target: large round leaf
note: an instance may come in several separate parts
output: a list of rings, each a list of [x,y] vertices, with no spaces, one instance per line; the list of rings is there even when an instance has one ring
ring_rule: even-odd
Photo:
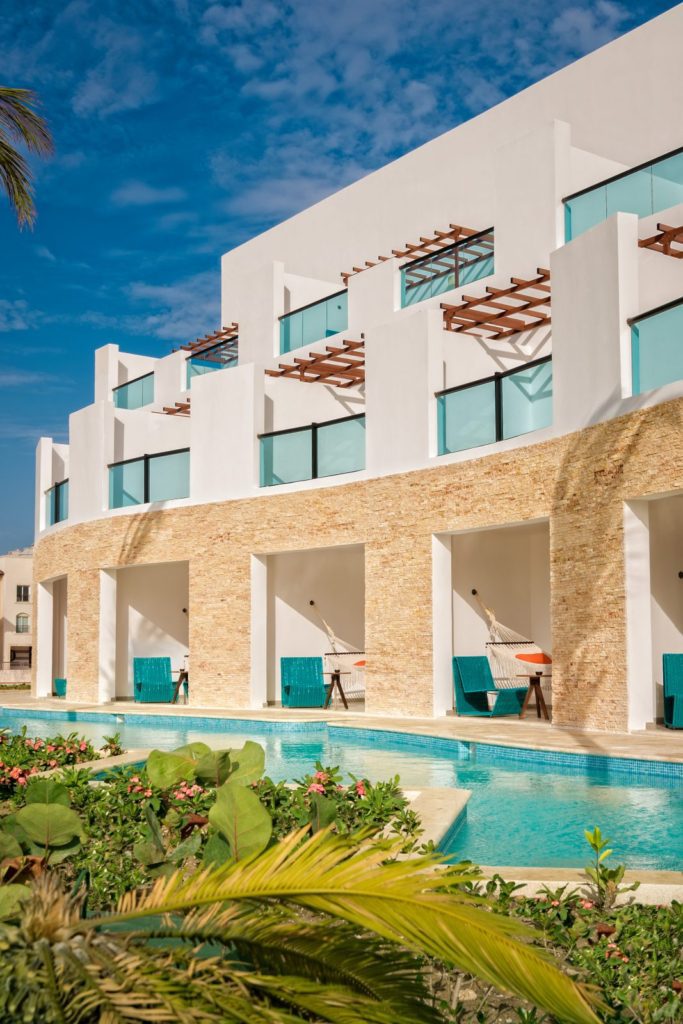
[[[60,804],[41,804],[35,803],[26,806],[16,813],[16,822],[23,830],[31,842],[35,843],[42,848],[65,845],[75,838],[84,835],[80,819],[75,811]]]
[[[196,776],[197,766],[201,759],[212,752],[206,743],[194,742],[171,752],[152,750],[148,758],[146,766],[148,777],[153,786],[162,789],[168,789],[182,781],[192,781]]]
[[[232,769],[230,775],[230,781],[246,786],[256,781],[262,777],[265,765],[265,751],[259,744],[253,741],[246,741],[244,746],[230,751]]]
[[[9,858],[13,858],[22,856],[22,848],[17,838],[12,834],[4,831],[0,833],[0,861]]]
[[[38,803],[45,804],[60,804],[64,806],[70,806],[70,800],[67,788],[62,784],[48,778],[38,778],[30,782],[26,789],[25,794],[26,804]]]
[[[217,787],[223,784],[231,774],[232,768],[231,757],[234,751],[226,750],[210,751],[198,762],[196,770],[196,777],[199,782]]]
[[[217,791],[215,803],[209,812],[209,821],[226,839],[232,857],[237,860],[256,854],[265,848],[270,839],[272,831],[272,822],[270,816],[256,794],[238,783],[230,781],[220,787]]]

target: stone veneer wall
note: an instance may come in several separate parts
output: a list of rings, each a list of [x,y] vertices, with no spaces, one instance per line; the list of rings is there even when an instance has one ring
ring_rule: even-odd
[[[626,637],[623,530],[623,501],[683,489],[683,400],[675,400],[551,441],[473,460],[333,487],[113,517],[61,529],[37,543],[34,556],[35,581],[68,575],[68,629],[69,697],[81,701],[97,700],[99,629],[99,569],[165,561],[189,560],[191,699],[194,705],[239,708],[249,707],[250,673],[250,555],[358,543],[365,544],[367,711],[423,717],[432,715],[432,534],[517,523],[545,517],[550,521],[554,723],[614,731],[627,728]]]

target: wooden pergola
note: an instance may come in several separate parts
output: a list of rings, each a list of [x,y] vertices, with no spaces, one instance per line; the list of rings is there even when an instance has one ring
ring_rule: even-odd
[[[511,286],[507,288],[486,287],[486,294],[481,296],[462,295],[463,302],[457,305],[442,304],[444,328],[450,332],[470,334],[481,339],[491,340],[507,338],[519,333],[551,322],[551,300],[550,271],[539,267],[534,278],[511,278]]]
[[[217,362],[224,364],[232,364],[237,361],[238,347],[238,334],[239,326],[237,322],[233,323],[186,345],[182,345],[172,351],[185,351],[190,353],[190,358],[201,357],[202,361]]]
[[[190,415],[190,399],[188,395],[187,401],[176,401],[174,406],[163,406],[163,413],[167,415],[188,416]]]
[[[349,388],[364,383],[365,377],[364,340],[357,341],[345,340],[338,345],[328,346],[322,351],[309,351],[306,357],[293,357],[292,363],[279,363],[279,369],[266,369],[265,373],[271,377],[291,378],[302,382],[327,384],[341,388]]]
[[[436,230],[429,236],[420,236],[419,242],[408,242],[403,249],[392,249],[391,255],[379,255],[375,261],[365,260],[363,266],[354,266],[351,271],[341,273],[344,285],[348,285],[349,278],[391,258],[411,258],[416,259],[420,257],[432,256],[462,240],[477,235],[482,235],[481,231],[454,224],[450,224],[447,230]]]
[[[656,234],[648,238],[640,239],[638,243],[639,247],[649,249],[679,259],[683,259],[683,226],[673,227],[658,222]]]

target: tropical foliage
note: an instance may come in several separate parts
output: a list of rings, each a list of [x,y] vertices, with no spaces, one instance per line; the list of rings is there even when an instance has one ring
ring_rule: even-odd
[[[33,178],[30,166],[20,148],[39,156],[48,156],[52,151],[53,145],[50,133],[45,120],[36,113],[37,99],[32,90],[0,86],[0,182],[16,215],[20,227],[34,224],[36,211],[33,195]]]
[[[72,733],[65,737],[58,735],[47,739],[27,737],[25,727],[18,736],[0,730],[0,796],[5,796],[27,785],[28,780],[36,773],[75,764],[93,761],[100,756],[89,740]],[[105,756],[111,752],[108,743],[100,753]]]

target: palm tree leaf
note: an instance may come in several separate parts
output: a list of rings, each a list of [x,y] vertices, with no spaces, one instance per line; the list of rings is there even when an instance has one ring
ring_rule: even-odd
[[[387,846],[355,848],[352,842],[322,831],[303,843],[303,832],[294,833],[259,857],[203,871],[185,879],[179,873],[158,881],[151,891],[139,897],[129,893],[120,903],[118,913],[84,922],[85,927],[101,929],[115,923],[130,922],[153,913],[167,915],[227,901],[271,902],[282,901],[339,918],[415,952],[432,956],[481,977],[501,990],[515,993],[573,1024],[595,1024],[594,996],[562,974],[547,954],[519,940],[533,937],[533,933],[502,917],[473,905],[465,893],[439,892],[444,880],[435,869],[440,861],[432,856],[386,863]],[[398,853],[400,840],[391,846]]]
[[[44,156],[53,152],[53,143],[45,120],[32,109],[38,102],[33,90],[0,86],[0,133],[23,143],[28,150]]]

